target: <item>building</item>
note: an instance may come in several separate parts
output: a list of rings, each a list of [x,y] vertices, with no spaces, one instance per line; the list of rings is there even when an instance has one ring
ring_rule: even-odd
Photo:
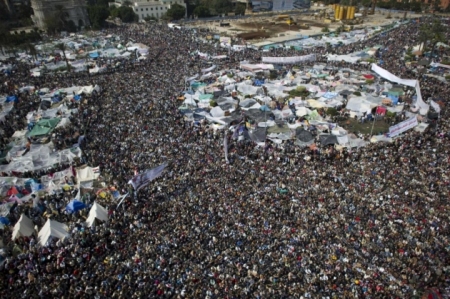
[[[131,6],[136,14],[139,16],[139,20],[143,20],[147,17],[152,17],[158,19],[162,17],[173,4],[178,4],[182,6],[186,9],[186,5],[183,0],[135,0],[131,2]],[[115,0],[115,2],[110,2],[109,5],[118,7],[122,5],[127,0]]]
[[[67,21],[73,21],[76,26],[81,27],[86,26],[90,24],[86,7],[86,3],[85,0],[31,0],[31,7],[33,8],[34,14],[32,17],[33,22],[41,29],[45,29],[45,19],[51,16],[55,11],[55,7],[60,6],[68,13]]]

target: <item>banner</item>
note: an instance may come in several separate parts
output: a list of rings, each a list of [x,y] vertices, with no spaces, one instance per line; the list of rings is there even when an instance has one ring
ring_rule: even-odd
[[[394,137],[418,125],[418,121],[416,116],[414,116],[396,125],[390,127],[389,130],[389,134],[388,132],[389,137]]]
[[[231,38],[229,37],[225,37],[221,36],[219,40],[220,42],[220,44],[222,44],[228,47],[232,46],[231,45]]]
[[[207,73],[213,71],[216,67],[216,65],[214,65],[208,68],[204,69],[201,70],[202,73]]]
[[[380,67],[375,64],[372,64],[372,71],[373,71],[383,78],[393,82],[411,87],[415,87],[416,91],[417,99],[417,105],[419,106],[421,115],[425,115],[428,111],[429,109],[429,105],[428,105],[423,101],[420,88],[419,81],[414,79],[402,79],[398,77],[384,69]]]
[[[301,62],[311,61],[315,61],[316,59],[316,55],[314,54],[311,54],[302,56],[284,57],[262,57],[262,62],[266,63],[279,64],[293,64]]]
[[[223,144],[224,150],[225,159],[227,164],[229,163],[228,156],[228,147],[227,132],[226,133],[225,131]]]
[[[128,183],[132,185],[135,190],[137,191],[149,184],[150,182],[160,176],[166,167],[168,163],[164,163],[152,169],[146,171],[133,177]]]
[[[186,82],[189,82],[195,80],[197,78],[198,78],[199,75],[197,73],[196,75],[185,79]]]
[[[437,113],[440,113],[441,109],[439,105],[439,104],[432,100],[430,100],[430,104]]]

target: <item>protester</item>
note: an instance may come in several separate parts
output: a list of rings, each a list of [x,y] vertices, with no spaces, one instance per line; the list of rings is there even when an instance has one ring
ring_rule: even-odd
[[[75,132],[85,136],[84,157],[73,165],[99,166],[104,180],[122,194],[130,193],[123,203],[93,195],[85,200],[88,204],[98,201],[109,210],[109,221],[89,228],[83,226],[88,210],[72,215],[65,213],[65,206],[74,196],[74,189],[58,195],[49,195],[39,201],[44,211],[25,205],[14,206],[8,217],[14,225],[24,212],[40,229],[48,216],[69,226],[71,236],[63,240],[52,240],[47,247],[38,246],[37,237],[11,239],[11,229],[0,230],[7,251],[11,253],[1,267],[0,282],[3,298],[366,298],[416,298],[433,287],[443,294],[449,294],[449,208],[447,202],[449,193],[448,160],[449,134],[448,109],[442,109],[438,125],[422,133],[409,131],[392,143],[369,144],[364,148],[339,152],[328,148],[301,148],[288,141],[280,145],[267,142],[265,147],[256,147],[251,141],[231,142],[227,164],[223,152],[224,131],[214,130],[208,123],[190,124],[179,114],[177,97],[184,88],[184,79],[197,73],[206,66],[206,61],[191,53],[197,50],[204,53],[229,55],[229,59],[216,62],[220,69],[238,68],[241,60],[260,62],[262,52],[250,49],[236,53],[201,42],[190,29],[170,29],[160,23],[109,28],[105,33],[119,35],[124,39],[150,45],[149,59],[141,61],[123,60],[118,67],[115,61],[110,64],[106,72],[90,76],[86,73],[71,73],[33,78],[28,75],[27,66],[17,62],[8,81],[14,86],[26,85],[60,87],[99,85],[103,90],[78,104],[78,113],[72,116],[72,127],[55,132],[58,149],[70,147]],[[331,49],[278,50],[271,52],[271,56],[289,56],[316,53],[320,61],[326,62],[325,53],[345,54],[382,44],[384,68],[400,77],[420,80],[424,100],[431,97],[444,101],[450,90],[448,84],[423,76],[412,67],[407,67],[401,59],[406,47],[417,45],[419,24],[433,20],[425,17],[420,23],[412,22],[360,42]],[[4,136],[8,136],[25,127],[24,116],[39,106],[35,95],[22,93],[16,109],[3,121]],[[127,182],[136,174],[166,162],[170,163],[163,175],[138,192],[133,192]],[[368,65],[333,62],[330,66],[367,70]],[[21,174],[38,179],[43,172]],[[5,84],[1,92],[11,92]],[[2,146],[9,141],[3,137]]]

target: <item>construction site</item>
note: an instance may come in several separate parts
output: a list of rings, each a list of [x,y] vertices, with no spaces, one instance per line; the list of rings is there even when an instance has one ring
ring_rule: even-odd
[[[341,6],[336,4],[328,6],[312,6],[310,10],[306,13],[299,13],[295,11],[290,11],[263,13],[256,13],[246,12],[246,16],[250,15],[250,17],[226,20],[203,21],[199,20],[189,25],[201,28],[207,28],[218,34],[241,38],[252,44],[260,46],[265,44],[278,43],[290,40],[302,38],[306,36],[313,36],[338,30],[344,31],[348,31],[370,27],[384,26],[401,19],[405,18],[415,18],[417,15],[401,13],[396,13],[372,8],[360,9],[355,6]]]

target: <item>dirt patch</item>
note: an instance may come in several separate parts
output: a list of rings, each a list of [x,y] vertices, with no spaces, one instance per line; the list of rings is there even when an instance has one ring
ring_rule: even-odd
[[[245,40],[258,39],[263,38],[267,38],[271,36],[271,34],[265,31],[255,31],[257,32],[253,32],[241,33],[237,34],[237,37],[241,38]]]

